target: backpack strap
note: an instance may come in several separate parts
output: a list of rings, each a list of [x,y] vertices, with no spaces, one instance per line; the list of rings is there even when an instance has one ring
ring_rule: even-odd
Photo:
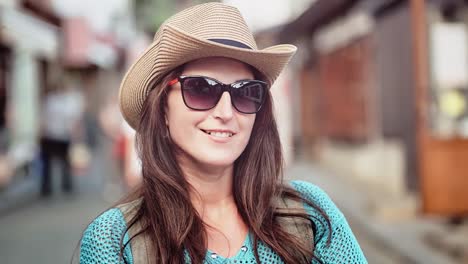
[[[135,237],[136,234],[142,230],[141,221],[136,221],[128,230],[128,234],[130,238],[134,237],[133,238],[130,243],[132,252],[133,263],[145,263],[149,264],[151,263],[155,263],[153,255],[149,254],[151,246],[150,239],[147,233],[144,232]],[[127,224],[131,221],[136,214],[141,205],[142,200],[141,198],[131,202],[123,204],[117,206],[121,211]]]
[[[314,248],[314,236],[313,229],[309,220],[297,217],[281,217],[279,220],[281,225],[285,228],[288,233],[300,239],[303,244],[307,247],[313,252]],[[292,199],[288,199],[281,197],[279,203],[279,212],[283,211],[285,213],[298,213],[307,214],[307,213],[302,203]]]

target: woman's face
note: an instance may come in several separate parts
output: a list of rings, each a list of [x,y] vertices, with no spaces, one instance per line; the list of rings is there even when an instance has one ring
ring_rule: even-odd
[[[182,151],[183,158],[206,165],[218,166],[230,166],[241,155],[249,140],[255,120],[256,114],[244,114],[237,111],[232,105],[229,93],[224,92],[216,106],[210,110],[202,111],[191,110],[185,105],[182,97],[180,83],[178,82],[170,87],[166,112],[166,120],[172,140]],[[213,78],[223,83],[228,84],[241,80],[254,78],[252,71],[244,64],[238,61],[226,58],[217,57],[197,60],[185,65],[182,75],[188,76],[199,75]]]

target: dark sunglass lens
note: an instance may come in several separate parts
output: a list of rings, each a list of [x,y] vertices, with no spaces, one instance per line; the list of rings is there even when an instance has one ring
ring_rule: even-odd
[[[250,81],[244,81],[246,82],[241,82],[234,84],[231,92],[233,105],[241,112],[246,113],[254,113],[258,111],[263,103],[267,92],[265,84],[260,82]]]
[[[206,110],[211,108],[215,106],[218,100],[221,89],[217,83],[211,80],[201,77],[189,77],[183,80],[182,89],[184,100],[187,106],[190,108],[198,110]]]

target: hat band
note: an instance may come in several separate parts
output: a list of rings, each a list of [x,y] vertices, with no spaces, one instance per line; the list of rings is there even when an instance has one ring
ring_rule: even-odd
[[[252,50],[252,48],[243,43],[234,40],[226,39],[208,39],[208,40],[222,44],[236,47],[241,48],[248,49]]]

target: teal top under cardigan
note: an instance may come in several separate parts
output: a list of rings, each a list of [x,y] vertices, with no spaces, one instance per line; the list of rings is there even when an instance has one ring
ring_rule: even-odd
[[[314,209],[306,205],[305,208],[316,226],[316,232],[314,236],[315,249],[314,254],[324,263],[350,264],[353,263],[368,263],[344,216],[323,190],[316,186],[310,183],[302,181],[292,181],[291,184],[303,197],[313,202],[325,211],[331,222],[331,240],[328,246],[327,241],[329,230],[324,218]],[[125,263],[119,256],[120,252],[120,240],[123,234],[124,243],[129,240],[128,234],[125,233],[126,225],[122,212],[116,207],[105,212],[94,220],[85,231],[81,241],[80,264],[103,263]],[[244,244],[235,256],[228,258],[224,258],[209,250],[206,255],[205,263],[257,263],[253,251],[252,241],[248,235],[245,240]],[[265,244],[260,241],[258,244],[258,251],[261,263],[283,263],[280,257]],[[124,250],[124,257],[128,263],[133,264],[132,254],[130,244]]]

